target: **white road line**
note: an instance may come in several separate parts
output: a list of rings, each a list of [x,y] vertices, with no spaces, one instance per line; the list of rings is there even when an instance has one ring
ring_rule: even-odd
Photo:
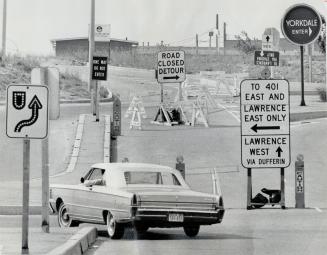
[[[230,111],[223,105],[218,102],[216,102],[217,104],[229,113],[239,122],[240,122],[240,120],[239,116],[238,116],[231,111]]]
[[[5,246],[1,245],[0,246],[0,255],[2,255],[3,247]]]
[[[291,128],[300,127],[304,125],[318,124],[321,122],[317,121],[299,121],[295,122],[291,122]]]
[[[323,211],[318,207],[314,207],[316,208],[314,209],[320,213]]]

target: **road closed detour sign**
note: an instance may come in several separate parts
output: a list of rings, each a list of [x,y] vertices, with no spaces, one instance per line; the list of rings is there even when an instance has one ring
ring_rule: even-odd
[[[289,166],[290,162],[290,138],[289,105],[289,84],[287,80],[245,80],[241,82],[240,90],[241,94],[241,131],[242,165],[246,168],[284,168]]]
[[[185,67],[185,61],[184,59],[185,55],[184,51],[162,51],[164,52],[159,52],[158,55],[157,66],[158,74],[157,78],[159,83],[176,83],[185,81],[186,76]]]

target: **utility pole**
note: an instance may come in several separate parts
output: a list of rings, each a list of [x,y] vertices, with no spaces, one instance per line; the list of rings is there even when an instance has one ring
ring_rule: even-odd
[[[3,60],[4,60],[4,59],[6,55],[6,28],[7,12],[7,0],[3,0],[3,21],[2,25],[3,23],[2,30],[2,52],[1,56]]]
[[[313,49],[312,48],[313,44],[309,44],[307,47],[308,52],[308,56],[309,70],[309,83],[312,83],[312,53]]]
[[[224,22],[224,30],[223,28],[224,36],[224,55],[226,55],[226,33],[227,35],[226,30],[226,22]]]
[[[211,40],[212,40],[213,33],[211,30],[209,33],[209,48],[213,47],[212,46]]]
[[[196,34],[196,55],[198,55],[198,49],[199,45],[198,38],[198,34]]]
[[[94,56],[94,38],[95,18],[95,0],[91,0],[91,12],[89,34],[89,84],[88,88],[91,95],[91,110],[94,115],[95,113],[95,100],[94,102],[95,97],[95,93],[92,78],[93,54]]]
[[[217,53],[219,53],[219,40],[218,36],[219,32],[219,16],[220,15],[216,14],[216,45]]]

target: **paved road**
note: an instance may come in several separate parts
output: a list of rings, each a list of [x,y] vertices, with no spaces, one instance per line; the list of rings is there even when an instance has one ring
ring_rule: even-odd
[[[314,210],[295,210],[263,209],[254,211],[238,210],[228,210],[222,224],[210,226],[202,227],[198,237],[192,240],[185,236],[182,229],[152,229],[138,240],[134,240],[130,232],[125,235],[122,240],[112,240],[108,239],[104,227],[99,227],[100,231],[100,237],[93,247],[87,254],[101,255],[104,254],[118,255],[125,254],[162,254],[195,255],[199,254],[204,255],[214,254],[225,255],[233,255],[237,254],[248,255],[260,255],[264,254],[269,255],[322,255],[326,254],[327,245],[326,241],[327,237],[327,212],[320,213]]]

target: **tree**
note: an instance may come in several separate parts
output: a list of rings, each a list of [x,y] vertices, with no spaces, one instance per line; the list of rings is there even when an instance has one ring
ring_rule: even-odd
[[[235,47],[247,55],[252,53],[257,50],[260,50],[261,48],[258,39],[254,38],[251,40],[248,35],[245,31],[243,31],[239,34],[241,35],[236,35],[235,37],[237,41],[237,43]]]
[[[322,23],[322,27],[321,32],[318,38],[317,42],[321,51],[321,52],[326,53],[326,22],[325,18],[321,15]]]

